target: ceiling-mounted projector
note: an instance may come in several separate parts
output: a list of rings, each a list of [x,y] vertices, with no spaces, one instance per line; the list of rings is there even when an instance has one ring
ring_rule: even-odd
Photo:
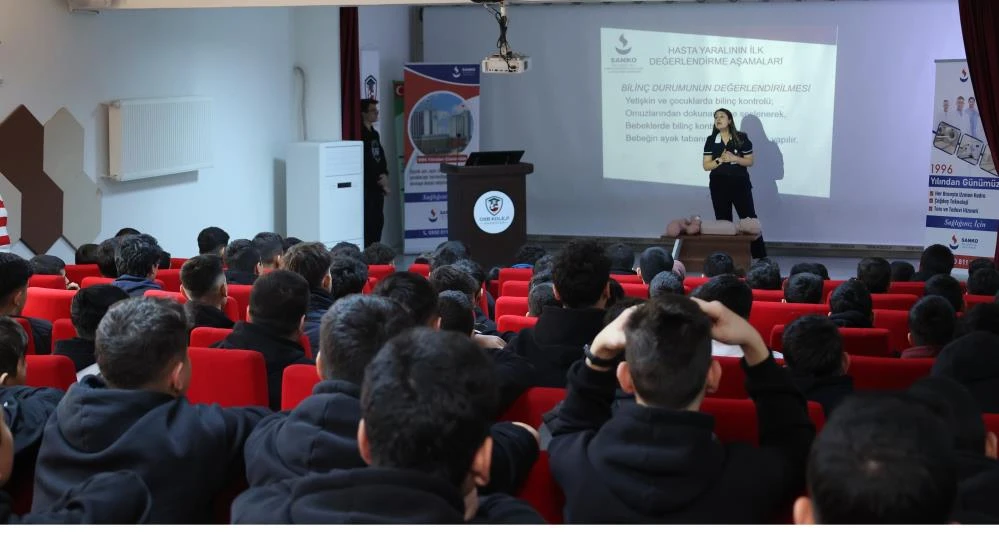
[[[506,10],[506,0],[500,0],[498,3],[499,9],[494,8],[489,0],[472,0],[473,2],[480,3],[495,16],[500,28],[500,33],[497,43],[498,51],[484,58],[481,64],[481,72],[491,74],[520,74],[529,70],[531,61],[527,55],[517,53],[511,50],[506,37],[508,26],[508,20]]]

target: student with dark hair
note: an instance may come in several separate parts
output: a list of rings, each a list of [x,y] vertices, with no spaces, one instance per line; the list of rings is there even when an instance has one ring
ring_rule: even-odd
[[[550,282],[535,284],[530,290],[528,296],[528,317],[539,317],[543,314],[545,307],[559,307],[562,305],[555,296],[554,285]]]
[[[524,503],[499,493],[480,498],[476,488],[490,483],[493,442],[489,431],[496,408],[496,388],[489,359],[465,336],[417,327],[389,340],[369,365],[360,391],[360,426],[356,432],[358,451],[369,468],[328,471],[249,490],[237,498],[233,505],[234,523],[426,523],[433,524],[475,522],[515,523],[540,522],[538,515]]]
[[[956,314],[953,308],[947,300],[939,296],[924,296],[909,311],[908,319],[909,333],[908,337],[912,347],[905,349],[901,354],[901,358],[931,358],[936,357],[940,350],[952,340],[956,330]]]
[[[361,120],[361,137],[363,148],[363,242],[365,247],[381,240],[384,224],[384,199],[390,192],[388,164],[388,157],[380,140],[380,135],[374,127],[379,115],[378,101],[372,98],[360,100]]]
[[[933,365],[931,375],[951,378],[967,388],[983,412],[990,413],[999,413],[999,349],[999,336],[986,332],[973,332],[949,343],[940,350]]]
[[[899,260],[891,262],[891,282],[906,282],[911,281],[915,273],[915,268],[911,263]]]
[[[999,336],[999,304],[993,303],[984,303],[972,307],[958,322],[954,338],[961,337],[975,331],[982,331],[994,334]]]
[[[309,303],[305,318],[303,329],[308,338],[313,351],[318,350],[320,339],[320,324],[323,316],[337,298],[332,292],[333,288],[332,266],[334,258],[322,243],[316,242],[297,244],[289,248],[282,259],[284,269],[301,275],[308,283],[310,287]],[[365,283],[368,277],[364,276]]]
[[[77,337],[61,340],[56,342],[52,353],[66,356],[73,360],[75,368],[78,373],[86,370],[96,365],[95,350],[95,338],[98,326],[110,307],[117,302],[129,298],[127,294],[119,288],[109,285],[97,285],[80,290],[74,295],[71,305],[71,318]]]
[[[650,284],[652,279],[661,272],[673,270],[674,261],[670,253],[664,247],[653,246],[645,249],[640,255],[638,261],[639,265],[637,272],[646,284]]]
[[[124,300],[111,308],[101,322],[96,335],[96,355],[102,376],[88,376],[69,390],[46,425],[38,456],[34,489],[33,510],[45,510],[64,493],[97,473],[126,469],[135,471],[149,487],[152,497],[151,523],[200,523],[209,520],[214,498],[240,472],[245,438],[268,410],[259,407],[222,409],[217,405],[192,405],[184,398],[191,378],[191,364],[187,354],[189,324],[182,306],[170,299],[140,298]]]
[[[824,280],[829,280],[830,278],[826,266],[820,263],[810,262],[802,262],[804,263],[799,263],[792,266],[789,276],[790,277],[800,273],[808,273],[813,274]]]
[[[451,290],[458,291],[466,295],[470,300],[476,296],[481,287],[471,275],[460,269],[452,265],[445,265],[431,271],[428,279],[435,292],[439,293],[445,291]]]
[[[7,316],[21,319],[27,296],[28,281],[33,271],[28,261],[12,253],[0,252],[0,316]],[[27,317],[22,317],[29,322],[31,336],[37,354],[49,354],[51,349],[52,323],[42,319]]]
[[[666,295],[625,311],[594,338],[584,354],[569,370],[567,397],[550,424],[553,437],[548,447],[552,475],[566,494],[565,518],[567,523],[754,523],[772,520],[792,501],[802,483],[804,462],[815,432],[808,417],[805,400],[774,361],[759,334],[750,324],[717,302],[707,303],[679,296]],[[714,436],[714,418],[697,412],[706,393],[715,390],[721,378],[721,367],[711,356],[711,338],[742,347],[745,354],[742,365],[746,373],[746,387],[758,411],[760,448],[744,444],[723,444]],[[617,385],[627,393],[636,397],[612,410]],[[729,498],[744,491],[752,487],[753,499]],[[724,514],[719,515],[719,503],[724,502]]]
[[[171,265],[171,253],[161,250],[157,265],[159,270],[170,269]]]
[[[303,243],[303,241],[296,237],[290,236],[283,239],[283,245],[282,249],[285,254],[291,247],[292,247],[298,244]]]
[[[829,298],[830,312],[829,317],[838,327],[855,328],[873,328],[873,304],[871,294],[864,282],[854,279],[846,281],[834,289]]]
[[[751,289],[768,290],[780,290],[782,283],[780,269],[775,263],[758,261],[753,264],[746,276],[746,281]]]
[[[462,259],[467,259],[471,256],[466,244],[456,240],[450,240],[439,244],[432,254],[430,260],[430,267],[431,271],[443,266],[451,265]]]
[[[617,242],[606,246],[605,253],[611,261],[611,274],[631,275],[635,274],[634,268],[635,258],[634,250],[629,246],[621,242]]]
[[[618,301],[624,298],[625,294],[623,287],[617,280],[610,278],[608,281],[608,297],[605,304],[605,308],[613,305]]]
[[[547,307],[534,327],[522,330],[510,343],[509,348],[527,359],[535,366],[536,372],[535,386],[550,387],[564,387],[566,369],[581,356],[581,347],[600,331],[606,305],[609,298],[610,262],[602,248],[594,240],[572,240],[556,254],[552,271],[555,297],[563,304],[561,308]]]
[[[438,297],[430,282],[421,275],[406,271],[394,273],[380,281],[371,293],[389,298],[402,305],[412,317],[414,324],[434,328],[439,328],[440,317],[437,305]]]
[[[816,440],[808,460],[807,475],[808,497],[800,497],[794,507],[794,519],[796,524],[942,524],[948,522],[957,492],[957,473],[953,437],[947,427],[924,407],[900,397],[883,395],[846,399],[830,418]]]
[[[632,307],[644,304],[647,300],[633,297],[627,297],[620,300],[613,305],[608,307],[605,313],[603,323],[603,327],[605,327],[611,323],[627,310]]]
[[[747,284],[732,274],[721,274],[713,277],[707,282],[692,291],[691,297],[709,302],[717,301],[743,319],[748,320],[752,305],[752,291]],[[741,347],[724,343],[712,338],[711,352],[713,356],[729,356],[742,357],[743,353]]]
[[[962,312],[964,309],[964,291],[959,282],[953,277],[947,274],[941,274],[930,277],[925,283],[925,296],[937,295],[943,297],[949,302],[956,312]]]
[[[441,319],[440,330],[454,332],[470,336],[474,334],[475,327],[473,306],[467,294],[456,290],[446,290],[439,293],[438,306]]]
[[[396,254],[392,248],[379,242],[375,242],[367,246],[362,253],[362,258],[365,264],[369,265],[394,265]]]
[[[684,295],[686,291],[682,278],[673,271],[663,271],[656,275],[649,284],[649,298],[656,298],[661,295],[667,294]]]
[[[783,357],[795,385],[807,400],[820,403],[827,418],[844,398],[852,394],[854,390],[852,377],[846,374],[849,364],[848,355],[844,352],[839,328],[831,319],[818,315],[807,315],[798,318],[786,326],[782,339]]]
[[[115,279],[119,276],[116,264],[116,260],[117,250],[120,244],[120,238],[110,238],[101,242],[98,248],[98,255],[97,264],[102,277]]]
[[[241,349],[257,351],[263,355],[267,372],[269,403],[273,410],[280,409],[283,371],[287,366],[295,364],[314,364],[300,343],[305,318],[309,305],[310,290],[309,283],[299,274],[283,270],[275,270],[261,276],[252,287],[246,321],[240,321],[235,324],[233,332],[214,347],[228,349]]]
[[[249,239],[238,239],[230,242],[226,248],[223,256],[227,269],[225,274],[227,283],[233,285],[253,285],[260,273],[260,254]]]
[[[919,269],[912,278],[912,281],[927,281],[932,277],[939,274],[950,275],[955,263],[955,259],[953,254],[947,246],[939,244],[934,244],[924,249],[919,262]]]
[[[342,241],[334,245],[330,250],[330,251],[333,256],[339,256],[344,255],[363,262],[363,253],[360,248],[360,247],[353,243]]]
[[[111,284],[122,289],[131,297],[141,296],[148,290],[162,290],[161,286],[154,282],[159,269],[158,264],[162,251],[153,237],[146,234],[123,236],[116,252],[115,260],[119,277]]]
[[[347,255],[333,255],[330,270],[332,280],[330,291],[334,301],[345,296],[362,292],[368,281],[368,266],[361,261]]]
[[[997,459],[997,439],[995,434],[987,430],[982,419],[982,412],[973,396],[962,385],[951,379],[943,377],[927,377],[916,382],[908,390],[909,396],[928,408],[948,426],[953,436],[957,456],[958,482],[958,497],[951,520],[964,524],[999,524],[999,513],[994,504],[999,491],[999,463]]]
[[[547,253],[544,248],[538,246],[525,244],[519,248],[514,257],[511,267],[516,268],[533,268],[539,259],[547,255]]]
[[[66,276],[66,265],[64,261],[56,256],[48,255],[36,255],[29,261],[34,275],[41,275],[62,276],[67,290],[79,290],[78,284],[71,282]]]
[[[284,251],[284,239],[279,234],[272,232],[259,232],[252,240],[253,245],[259,255],[260,269],[260,273],[263,274],[281,268],[281,257]]]
[[[883,294],[887,293],[892,279],[892,270],[891,265],[886,259],[879,257],[868,257],[863,259],[858,263],[857,270],[857,279],[863,283],[871,294]]]
[[[537,259],[532,268],[532,277],[538,276],[542,274],[547,273],[549,277],[554,264],[554,256],[546,253],[545,255]]]
[[[221,257],[213,253],[207,253],[188,259],[183,265],[180,272],[181,290],[189,301],[185,304],[185,310],[193,327],[204,327],[232,329],[235,323],[223,312],[229,295]]]
[[[968,267],[968,272],[969,280],[974,273],[980,269],[987,269],[996,270],[996,266],[994,261],[989,258],[977,258],[969,262]]]
[[[99,264],[99,245],[90,243],[80,246],[75,252],[75,259],[74,261],[76,265],[82,265]]]
[[[476,293],[472,298],[476,320],[476,330],[482,334],[493,335],[501,335],[497,330],[495,322],[490,318],[494,313],[495,305],[495,301],[493,297],[489,292],[485,290],[487,278],[487,274],[481,265],[470,259],[460,259],[453,264],[453,267],[460,269],[470,275],[475,279],[478,288]],[[489,314],[482,310],[479,304],[483,296],[485,297]]]
[[[199,254],[213,254],[222,256],[229,242],[230,235],[221,228],[212,226],[205,228],[198,233],[197,240]]]
[[[999,271],[987,268],[980,268],[970,274],[967,284],[968,294],[972,295],[995,296],[999,291]]]
[[[820,304],[822,300],[823,288],[823,279],[819,276],[811,273],[801,272],[790,276],[784,288],[784,302],[791,303],[799,303]]]
[[[715,252],[708,256],[704,261],[702,272],[702,276],[708,278],[723,274],[735,274],[735,268],[734,262],[731,256],[722,252]]]

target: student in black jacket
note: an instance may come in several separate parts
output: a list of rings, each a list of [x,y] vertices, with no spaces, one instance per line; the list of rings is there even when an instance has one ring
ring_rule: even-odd
[[[486,289],[487,274],[481,265],[466,257],[455,262],[453,266],[471,275],[476,282],[477,291],[472,297],[472,301],[475,305],[474,309],[476,320],[476,329],[480,334],[500,336],[501,334],[496,327],[496,323],[489,317],[494,315],[495,301],[493,297]],[[479,304],[483,295],[486,299],[487,305],[487,311],[482,310]]]
[[[51,350],[52,323],[46,320],[21,316],[27,297],[28,281],[33,272],[28,261],[12,253],[0,252],[0,316],[7,316],[26,319],[31,327],[31,335],[34,345],[36,354],[49,354]]]
[[[232,507],[234,523],[421,523],[432,524],[477,522],[500,523],[541,523],[540,518],[528,505],[505,495],[492,495],[488,506],[480,508],[477,487],[489,484],[493,442],[489,434],[496,398],[492,366],[483,353],[466,336],[416,327],[395,337],[384,346],[367,368],[360,396],[360,423],[356,432],[359,455],[369,467],[318,473],[248,490],[237,498]]]
[[[957,474],[953,435],[944,423],[926,408],[899,394],[847,398],[827,422],[815,442],[808,459],[807,476],[808,497],[799,497],[794,506],[795,524],[942,524],[949,521],[957,492]]]
[[[74,295],[71,305],[71,319],[77,334],[74,338],[59,340],[53,348],[53,353],[66,356],[73,360],[77,373],[96,364],[94,343],[97,327],[111,305],[119,301],[127,299],[128,295],[122,289],[109,285],[97,285],[80,290]]]
[[[228,349],[241,349],[257,351],[263,355],[267,372],[269,403],[272,410],[280,410],[281,388],[284,369],[293,364],[315,364],[314,360],[308,357],[299,340],[303,332],[304,317],[307,311],[310,296],[308,283],[299,275],[290,271],[276,270],[259,277],[251,289],[247,320],[236,323],[233,332],[214,347]]]
[[[596,242],[591,240],[572,240],[555,255],[552,272],[556,297],[562,304],[562,308],[546,307],[534,327],[525,329],[509,343],[509,348],[530,361],[536,369],[534,386],[551,387],[566,387],[566,372],[573,363],[582,357],[582,346],[590,341],[600,331],[609,294],[610,261]]]
[[[269,411],[261,407],[221,409],[218,405],[190,405],[185,397],[191,374],[191,364],[187,357],[188,321],[181,305],[168,299],[132,298],[113,306],[99,325],[96,341],[96,353],[102,376],[88,376],[71,388],[47,423],[38,456],[32,511],[44,511],[70,489],[97,473],[126,469],[138,473],[153,495],[150,523],[197,523],[209,519],[213,499],[241,469],[243,445],[253,426]]]
[[[223,256],[226,266],[226,279],[228,284],[237,285],[252,285],[260,273],[260,255],[249,239],[238,239],[230,242],[226,248]]]
[[[837,406],[854,391],[853,378],[846,374],[849,364],[848,355],[843,351],[842,340],[838,327],[827,317],[814,315],[800,317],[787,325],[782,338],[783,354],[791,379],[807,400],[817,402],[822,405],[825,414],[828,418]]]
[[[853,279],[844,282],[833,290],[829,298],[830,312],[829,317],[838,327],[849,328],[873,328],[873,304],[871,294],[863,282]]]
[[[674,295],[666,295],[625,311],[596,336],[584,357],[575,362],[569,372],[567,397],[550,423],[553,438],[548,448],[552,474],[566,495],[565,520],[572,523],[757,523],[771,521],[790,505],[803,484],[804,463],[814,435],[804,399],[774,361],[754,327],[716,301],[708,303]],[[698,411],[705,393],[714,389],[721,379],[721,366],[711,358],[711,339],[742,346],[747,389],[757,408],[760,446],[720,443],[714,435],[714,418]],[[625,393],[634,393],[636,402],[623,404],[611,413],[618,383]]]
[[[204,254],[189,259],[183,264],[180,274],[181,290],[188,299],[185,309],[193,327],[204,327],[228,329],[232,329],[235,323],[223,312],[227,300],[228,290],[221,257],[214,254]]]

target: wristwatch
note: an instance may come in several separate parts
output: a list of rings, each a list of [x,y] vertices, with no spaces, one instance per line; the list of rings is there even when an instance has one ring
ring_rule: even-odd
[[[590,349],[590,344],[583,345],[583,350],[586,361],[592,366],[604,370],[609,370],[615,367],[619,363],[620,357],[617,357],[611,360],[598,358],[593,355]]]

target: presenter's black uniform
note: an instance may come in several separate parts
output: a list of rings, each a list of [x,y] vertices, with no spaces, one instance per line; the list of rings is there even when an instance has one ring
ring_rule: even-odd
[[[382,174],[388,174],[386,157],[377,131],[373,128],[367,128],[362,125],[362,136],[364,156],[364,243],[365,247],[380,240],[384,224],[384,194],[377,182]]]
[[[716,220],[732,221],[732,208],[734,207],[739,218],[757,218],[752,193],[752,186],[747,168],[734,162],[724,163],[709,172],[709,187]],[[746,135],[740,132],[741,146],[736,147],[732,139],[726,144],[722,141],[720,133],[707,138],[704,148],[704,155],[717,160],[726,149],[740,158],[753,154],[753,144]],[[750,245],[753,258],[767,257],[765,245],[762,235]]]

